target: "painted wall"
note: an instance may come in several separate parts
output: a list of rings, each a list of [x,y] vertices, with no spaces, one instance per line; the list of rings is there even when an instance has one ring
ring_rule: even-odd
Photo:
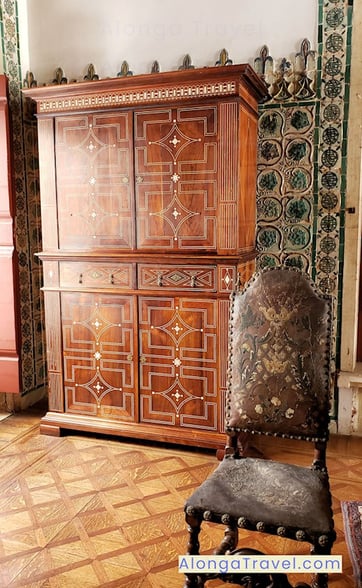
[[[230,0],[224,5],[217,0],[175,0],[171,3],[167,0],[135,0],[131,2],[124,0],[61,0],[18,0],[19,12],[21,61],[23,75],[30,69],[39,83],[50,82],[55,71],[60,65],[68,79],[82,79],[89,63],[93,63],[100,77],[115,76],[124,60],[128,62],[130,69],[138,74],[149,72],[154,60],[158,61],[162,71],[177,69],[186,54],[190,54],[195,66],[200,67],[214,64],[223,48],[227,49],[234,63],[252,62],[261,48],[266,43],[273,55],[279,58],[298,50],[302,39],[307,37],[315,48],[318,13],[318,0],[305,0],[291,4],[290,0]]]

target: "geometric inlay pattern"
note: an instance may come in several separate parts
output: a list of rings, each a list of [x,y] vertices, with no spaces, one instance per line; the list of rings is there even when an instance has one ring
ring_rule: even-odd
[[[159,286],[163,288],[178,289],[192,289],[206,291],[216,291],[217,286],[216,275],[216,267],[212,266],[181,266],[161,265],[159,264],[155,267],[148,265],[138,264],[139,280],[139,287],[144,288],[149,288]]]
[[[63,313],[63,343],[66,404],[68,412],[78,412],[111,418],[135,419],[134,392],[135,387],[133,334],[134,320],[132,296],[122,297],[117,295],[101,296],[89,294],[62,293]]]
[[[61,248],[103,248],[107,247],[132,248],[133,244],[132,224],[130,218],[132,213],[133,189],[130,180],[131,156],[130,149],[130,114],[122,112],[105,117],[100,114],[86,115],[74,115],[70,117],[57,117],[56,124],[57,194],[61,217],[59,239]]]
[[[216,408],[217,394],[217,372],[216,333],[217,301],[182,298],[163,298],[140,297],[140,362],[141,420],[147,422],[182,425],[187,427],[217,430]]]
[[[173,161],[174,170],[171,179],[174,185],[173,198],[165,209],[150,213],[150,215],[158,216],[170,225],[174,236],[174,240],[178,241],[178,234],[182,225],[198,213],[187,209],[178,198],[178,191],[179,181],[183,179],[176,171],[176,167],[178,158],[181,153],[186,147],[194,142],[200,142],[202,138],[195,138],[189,137],[182,132],[178,125],[176,120],[172,120],[173,124],[165,136],[156,141],[149,141],[149,145],[158,145],[169,153]]]
[[[135,113],[134,128],[136,189],[137,248],[161,248],[167,251],[197,249],[215,250],[217,244],[215,219],[216,211],[217,147],[217,109],[214,105],[190,110],[185,108],[148,110],[141,110]]]

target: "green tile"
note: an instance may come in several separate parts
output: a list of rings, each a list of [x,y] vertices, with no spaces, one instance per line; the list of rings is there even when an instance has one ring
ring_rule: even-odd
[[[341,148],[342,160],[344,160],[347,154],[347,139],[343,139],[341,144]]]
[[[319,25],[322,25],[323,21],[324,5],[324,0],[319,0],[318,3],[318,19]]]

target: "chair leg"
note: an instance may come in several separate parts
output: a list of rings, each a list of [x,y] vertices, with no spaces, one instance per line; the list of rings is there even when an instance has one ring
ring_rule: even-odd
[[[187,555],[199,555],[199,535],[201,528],[201,524],[202,520],[190,514],[186,513],[185,519],[188,527],[189,537],[187,548]],[[185,574],[185,581],[184,588],[203,588],[204,584],[204,580],[199,575],[195,574]]]
[[[224,533],[224,537],[220,545],[214,551],[214,555],[223,555],[227,552],[233,551],[237,547],[238,541],[238,528],[234,526],[227,526]]]
[[[318,573],[313,576],[312,583],[312,588],[328,588],[328,573]],[[311,548],[310,553],[313,555],[330,555],[331,551],[331,544],[325,547],[321,547],[318,543]]]

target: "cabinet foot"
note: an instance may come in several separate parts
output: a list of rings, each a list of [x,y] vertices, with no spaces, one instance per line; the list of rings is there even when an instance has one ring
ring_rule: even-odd
[[[40,433],[43,434],[51,436],[60,437],[61,435],[61,430],[59,426],[57,426],[46,424],[40,424]]]

